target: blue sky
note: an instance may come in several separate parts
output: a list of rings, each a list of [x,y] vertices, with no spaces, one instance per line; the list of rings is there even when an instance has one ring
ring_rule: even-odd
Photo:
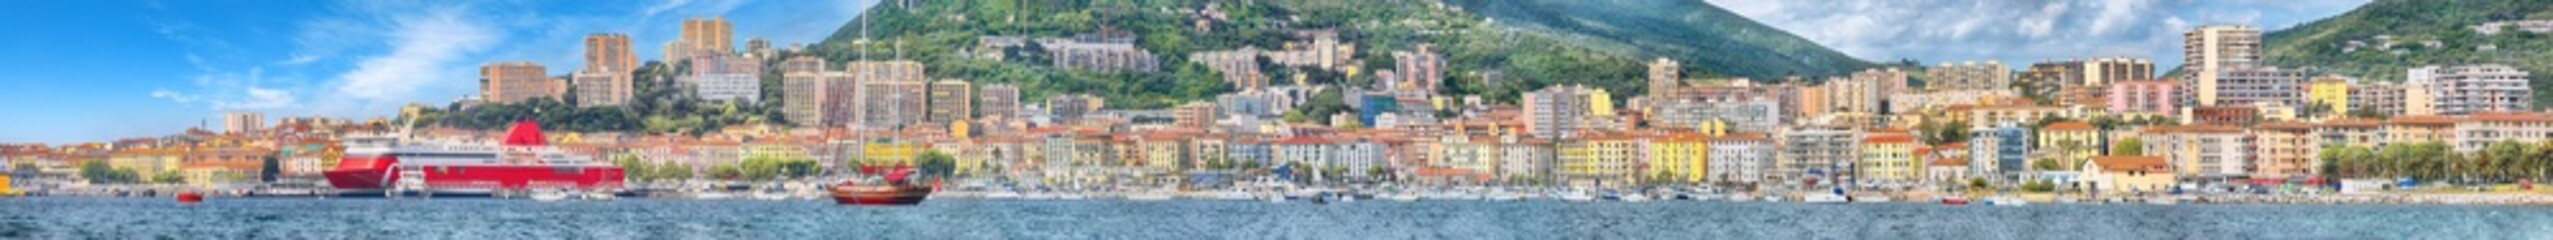
[[[64,143],[166,135],[209,124],[219,111],[263,111],[270,117],[317,115],[358,119],[389,114],[398,106],[413,102],[439,104],[474,92],[477,66],[491,61],[528,60],[546,64],[555,75],[581,65],[581,37],[594,32],[629,33],[641,58],[656,59],[663,43],[674,39],[683,18],[719,15],[732,21],[739,48],[746,37],[763,36],[778,44],[819,42],[875,0],[438,1],[105,1],[31,1],[0,11],[0,30],[11,33],[0,37],[1,78],[0,113],[0,142]]]
[[[0,33],[0,77],[0,133],[0,142],[64,143],[166,135],[197,126],[208,126],[219,111],[257,111],[275,117],[316,115],[357,119],[388,114],[411,102],[439,104],[474,92],[477,66],[487,62],[525,60],[543,63],[556,75],[583,64],[578,58],[582,36],[597,32],[629,33],[641,58],[652,59],[676,35],[682,18],[721,15],[732,21],[739,46],[745,37],[764,36],[779,44],[817,42],[877,0],[393,1],[186,1],[104,0],[100,1],[29,1],[0,11]],[[1882,61],[1909,58],[1930,62],[1997,59],[2017,67],[2041,59],[2105,56],[2150,57],[2163,68],[2178,64],[2178,32],[2198,24],[2245,23],[2276,29],[2345,12],[2365,0],[2058,0],[1856,0],[1810,1],[1706,0],[1866,60]]]

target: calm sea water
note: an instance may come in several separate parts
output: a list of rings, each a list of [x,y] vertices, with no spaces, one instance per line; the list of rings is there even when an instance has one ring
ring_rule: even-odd
[[[379,239],[803,239],[1552,239],[2333,239],[2553,239],[2553,208],[2535,206],[2111,205],[2036,205],[2024,207],[1947,206],[1922,203],[1823,205],[1796,203],[1658,202],[1636,203],[1496,202],[1361,202],[1341,204],[1176,201],[1164,202],[1083,201],[1076,202],[934,201],[911,207],[847,207],[819,201],[707,201],[625,200],[610,202],[539,202],[519,200],[261,199],[217,199],[201,205],[181,206],[168,199],[0,198],[0,239],[128,238]]]

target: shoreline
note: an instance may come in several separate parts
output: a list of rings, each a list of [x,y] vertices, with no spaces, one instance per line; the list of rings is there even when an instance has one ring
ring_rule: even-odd
[[[2060,202],[2038,196],[2020,197],[2029,201],[2031,205],[2332,205],[2336,206],[2357,205],[2424,205],[2447,206],[2553,206],[2553,195],[2501,194],[2410,195],[2406,194],[2357,194],[2352,195],[2284,196],[2227,195],[2204,196],[2188,195],[2161,197],[2125,197],[2094,199],[2080,199],[2074,202]],[[1087,199],[1035,199],[986,197],[986,193],[953,193],[935,194],[931,199],[974,201],[1069,202],[1085,201],[1204,202],[1264,201],[1260,199],[1222,199],[1197,197],[1187,194],[1176,194],[1170,199],[1141,200],[1124,198],[1122,194],[1098,193]],[[1612,200],[1568,201],[1550,197],[1535,197],[1516,200],[1462,200],[1430,199],[1406,201],[1394,201],[1383,199],[1360,199],[1381,202],[1593,202],[1671,204],[1675,202],[1741,203],[1767,203],[1754,199],[1740,201],[1724,199],[1692,200],[1667,199],[1633,202]],[[128,195],[44,194],[40,195],[24,195],[0,198],[90,198],[113,199],[152,199],[170,197],[159,195]],[[378,196],[364,197],[329,196],[285,196],[261,195],[257,196],[223,196],[218,198],[257,199],[386,199]],[[761,199],[737,198],[701,199],[678,197],[636,197],[632,199],[683,201],[768,201]],[[1880,204],[1931,204],[1938,200],[1933,198],[1898,199]],[[1783,197],[1782,203],[1809,204],[1825,204],[1801,202],[1797,197]],[[445,198],[460,199],[510,199],[514,198],[450,196]],[[2158,199],[2169,199],[2171,203],[2152,203]],[[1871,204],[1857,202],[1843,205]]]

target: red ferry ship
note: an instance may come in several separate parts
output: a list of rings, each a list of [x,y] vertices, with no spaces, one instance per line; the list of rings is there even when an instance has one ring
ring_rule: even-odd
[[[380,191],[387,195],[397,195],[409,190],[427,194],[448,194],[471,195],[533,190],[620,191],[623,184],[623,168],[592,160],[588,157],[564,153],[548,145],[536,122],[525,120],[515,123],[499,144],[425,141],[411,141],[401,136],[350,136],[343,141],[347,148],[337,167],[322,173],[333,187],[342,191]]]

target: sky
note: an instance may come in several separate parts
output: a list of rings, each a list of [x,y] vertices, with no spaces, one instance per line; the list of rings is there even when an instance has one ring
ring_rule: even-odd
[[[1812,0],[1706,0],[1711,3],[1770,26],[1776,27],[1858,58],[1876,62],[1891,62],[1909,58],[1930,65],[1955,62],[1997,60],[2017,70],[2037,61],[2103,57],[2137,57],[2153,59],[2158,69],[2169,69],[2181,63],[2181,33],[2201,25],[2220,24],[2247,24],[2271,31],[2341,14],[2365,4],[2368,0]]]
[[[387,115],[409,102],[437,105],[474,93],[477,67],[488,62],[527,60],[542,63],[556,76],[580,65],[581,37],[596,32],[628,33],[641,59],[657,59],[663,43],[673,40],[684,17],[723,16],[731,21],[739,46],[747,37],[764,36],[778,45],[817,42],[878,0],[653,0],[607,1],[462,0],[440,1],[341,1],[319,0],[215,1],[102,0],[98,1],[29,1],[0,11],[0,55],[0,136],[0,142],[66,143],[168,135],[193,127],[214,129],[219,112],[258,111],[272,119],[289,116],[320,116],[357,119]],[[2201,24],[2236,23],[2278,29],[2344,12],[2366,0],[1705,0],[1868,61],[1914,59],[1929,63],[1995,59],[2017,68],[2042,59],[2124,56],[2152,58],[2162,69],[2179,64],[2178,33]]]
[[[625,33],[633,37],[633,49],[643,59],[659,58],[662,46],[677,36],[682,18],[722,16],[730,21],[739,48],[748,37],[763,36],[778,45],[819,42],[876,0],[765,0],[508,1],[504,0],[406,1],[327,1],[323,0],[209,1],[104,0],[100,1],[30,1],[0,11],[0,49],[0,119],[0,142],[67,143],[169,135],[194,127],[217,130],[219,112],[260,111],[270,120],[288,116],[321,116],[356,119],[389,115],[408,102],[438,105],[476,92],[476,67],[489,62],[526,60],[542,63],[556,76],[581,66],[582,37],[597,32]]]

